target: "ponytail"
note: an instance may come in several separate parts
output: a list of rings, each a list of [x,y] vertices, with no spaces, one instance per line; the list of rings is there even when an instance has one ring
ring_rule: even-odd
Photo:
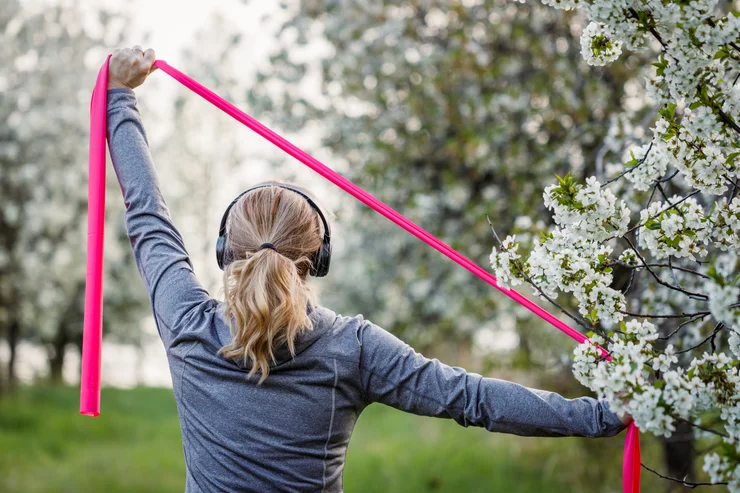
[[[277,187],[256,190],[245,195],[233,208],[227,246],[236,258],[225,267],[223,279],[224,296],[223,315],[232,335],[232,341],[220,350],[224,356],[250,366],[249,376],[260,375],[259,384],[269,375],[270,362],[275,363],[275,350],[286,344],[291,354],[295,357],[295,338],[301,331],[313,329],[307,310],[309,301],[316,302],[306,280],[311,264],[311,254],[321,246],[321,232],[314,212],[302,197],[297,194]],[[243,253],[238,255],[240,246]]]

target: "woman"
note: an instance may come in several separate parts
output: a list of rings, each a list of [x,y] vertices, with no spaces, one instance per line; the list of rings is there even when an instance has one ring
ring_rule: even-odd
[[[329,227],[318,207],[303,190],[284,184],[262,184],[237,197],[223,217],[218,248],[218,264],[224,268],[224,303],[211,298],[197,280],[181,237],[172,222],[161,192],[133,91],[153,71],[154,51],[137,47],[115,51],[109,63],[108,134],[111,157],[126,203],[125,220],[138,267],[148,291],[158,330],[167,352],[180,420],[187,471],[186,492],[283,491],[342,491],[342,472],[348,443],[356,420],[367,404],[380,402],[414,414],[453,419],[462,426],[479,426],[491,431],[530,436],[610,437],[622,431],[631,418],[610,412],[607,402],[585,397],[569,400],[557,394],[467,372],[425,357],[388,332],[360,316],[342,316],[316,304],[306,282],[309,274],[320,276],[328,269],[330,250]]]

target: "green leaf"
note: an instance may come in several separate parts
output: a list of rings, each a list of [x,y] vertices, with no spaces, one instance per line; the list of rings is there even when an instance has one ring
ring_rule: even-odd
[[[664,118],[670,122],[674,121],[675,114],[675,110],[677,106],[676,102],[667,105],[659,111],[660,115]]]
[[[713,263],[710,263],[709,270],[708,268],[707,275],[720,285],[720,286],[724,286],[725,284],[724,278],[718,273]]]
[[[726,46],[722,46],[715,54],[713,58],[716,59],[724,59],[730,57],[730,53],[728,47]]]
[[[649,219],[646,223],[646,227],[650,230],[658,230],[662,227],[660,222],[653,219]]]

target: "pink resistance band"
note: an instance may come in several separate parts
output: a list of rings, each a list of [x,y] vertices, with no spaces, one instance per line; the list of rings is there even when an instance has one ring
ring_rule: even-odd
[[[88,247],[80,406],[80,413],[97,417],[100,411],[100,376],[102,333],[102,284],[105,190],[105,165],[108,62],[110,55],[101,68],[91,100],[91,121],[89,165]],[[513,289],[502,288],[491,274],[367,192],[314,158],[193,79],[161,60],[157,60],[154,65],[182,84],[342,189],[369,207],[448,257],[580,343],[588,340],[585,336]],[[624,452],[623,475],[623,493],[639,493],[640,465],[639,433],[633,422],[628,427]],[[599,348],[608,359],[612,360],[603,348]]]

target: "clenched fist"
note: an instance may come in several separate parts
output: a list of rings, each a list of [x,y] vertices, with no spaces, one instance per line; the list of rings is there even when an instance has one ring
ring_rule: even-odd
[[[108,89],[119,88],[126,88],[133,89],[143,83],[148,75],[157,69],[153,65],[155,59],[155,53],[153,49],[144,50],[138,44],[132,48],[115,49],[109,61],[108,82]]]

